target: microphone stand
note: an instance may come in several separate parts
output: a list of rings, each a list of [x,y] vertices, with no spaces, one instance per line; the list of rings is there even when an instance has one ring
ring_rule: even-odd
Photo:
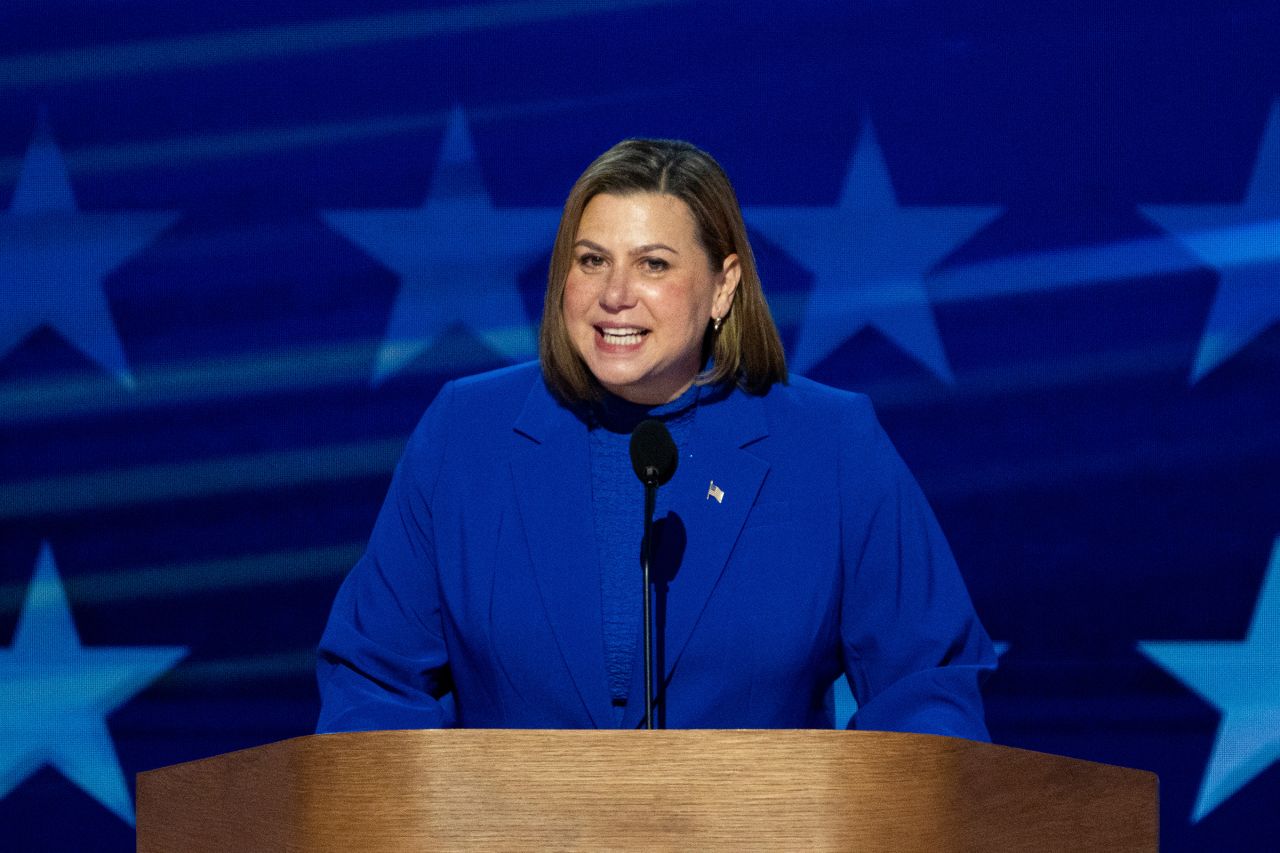
[[[643,537],[641,545],[641,554],[643,589],[643,619],[645,710],[644,718],[645,728],[653,730],[653,661],[654,657],[653,636],[651,574],[652,537],[657,488],[670,480],[674,474],[678,463],[678,449],[665,425],[654,418],[639,423],[631,435],[630,452],[633,468],[645,489],[645,503]]]
[[[645,486],[645,511],[641,555],[643,586],[643,621],[645,708],[644,720],[646,729],[653,730],[653,680],[652,675],[653,659],[651,570],[651,540],[653,516],[655,509],[657,486],[657,470],[649,467],[646,471]]]

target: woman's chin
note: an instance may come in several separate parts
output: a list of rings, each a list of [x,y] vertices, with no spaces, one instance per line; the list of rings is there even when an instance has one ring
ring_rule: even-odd
[[[605,390],[614,395],[630,402],[641,404],[653,404],[654,391],[649,384],[642,381],[638,381],[633,379],[629,380],[614,376],[605,378],[597,377]]]
[[[692,375],[687,382],[679,383],[663,382],[650,378],[642,380],[620,381],[613,381],[597,376],[600,383],[609,393],[633,403],[650,406],[663,405],[679,397],[692,383]]]

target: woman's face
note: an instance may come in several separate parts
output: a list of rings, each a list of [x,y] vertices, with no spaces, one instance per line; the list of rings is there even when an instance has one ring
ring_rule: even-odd
[[[690,386],[699,369],[702,343],[709,322],[728,313],[739,277],[738,256],[730,255],[716,271],[698,240],[693,216],[685,202],[673,196],[655,193],[599,194],[586,204],[575,238],[574,256],[562,300],[563,316],[571,341],[597,380],[610,392],[632,402],[654,405],[674,400]]]

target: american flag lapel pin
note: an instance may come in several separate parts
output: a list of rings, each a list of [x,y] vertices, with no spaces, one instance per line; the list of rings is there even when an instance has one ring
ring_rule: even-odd
[[[724,491],[715,484],[714,481],[711,480],[707,494],[707,499],[715,499],[717,503],[722,503],[724,498]]]

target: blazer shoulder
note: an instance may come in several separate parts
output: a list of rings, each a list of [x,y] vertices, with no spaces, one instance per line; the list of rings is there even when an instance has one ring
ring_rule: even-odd
[[[475,446],[489,446],[510,432],[511,425],[523,407],[532,387],[542,381],[538,362],[529,362],[449,381],[444,384],[421,418],[409,440],[406,453],[415,458],[443,455],[448,448],[463,449]]]
[[[522,409],[531,389],[542,382],[540,367],[537,362],[527,362],[453,380],[442,387],[433,406],[447,400],[449,425],[452,430],[464,430],[479,437],[493,431],[502,432],[508,431]]]
[[[770,426],[793,421],[867,429],[879,425],[870,399],[863,393],[835,388],[792,373],[788,383],[775,385],[764,398],[765,404],[770,413]]]
[[[477,406],[488,408],[508,402],[513,410],[518,412],[531,388],[542,381],[540,364],[535,360],[453,380],[450,384],[453,390],[453,404],[461,408]]]

